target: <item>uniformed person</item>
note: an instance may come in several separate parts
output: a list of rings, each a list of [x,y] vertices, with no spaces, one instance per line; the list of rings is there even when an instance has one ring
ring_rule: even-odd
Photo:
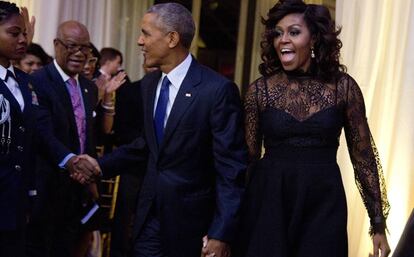
[[[11,60],[22,58],[26,52],[27,42],[25,24],[18,7],[14,4],[8,2],[0,1],[0,257],[19,257],[24,255],[24,234],[26,221],[27,199],[29,188],[29,181],[31,177],[33,164],[31,151],[34,137],[35,111],[37,103],[37,97],[29,81],[29,76],[11,65]]]

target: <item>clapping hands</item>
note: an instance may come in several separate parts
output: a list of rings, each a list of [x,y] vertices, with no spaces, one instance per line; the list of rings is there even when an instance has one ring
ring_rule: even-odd
[[[96,160],[88,155],[79,155],[73,157],[69,159],[66,166],[70,173],[70,177],[75,180],[81,184],[89,184],[95,182],[97,178],[101,177],[102,172]]]
[[[103,99],[107,101],[108,101],[112,100],[110,99],[112,95],[121,85],[125,83],[126,79],[126,74],[123,70],[113,77],[109,79],[105,76],[107,75],[102,74],[96,79],[95,83],[98,88],[98,91],[99,99]],[[109,99],[104,99],[105,97],[109,97]]]

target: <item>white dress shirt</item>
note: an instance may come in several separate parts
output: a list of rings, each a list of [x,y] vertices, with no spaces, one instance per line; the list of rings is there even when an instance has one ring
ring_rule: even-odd
[[[164,128],[166,124],[173,105],[178,92],[191,64],[192,60],[191,54],[188,55],[183,62],[182,62],[167,74],[163,73],[158,83],[156,91],[156,95],[154,103],[153,115],[155,116],[156,105],[157,105],[159,94],[160,94],[161,84],[166,75],[171,83],[169,90],[169,98],[167,104],[166,114],[164,122]]]
[[[15,78],[14,66],[10,65],[7,69],[0,65],[0,77],[5,83],[7,87],[14,97],[19,104],[20,106],[21,111],[23,111],[25,106],[24,101],[19,85],[15,79],[13,77],[9,76],[6,82],[5,79],[7,74],[7,70],[11,71]]]

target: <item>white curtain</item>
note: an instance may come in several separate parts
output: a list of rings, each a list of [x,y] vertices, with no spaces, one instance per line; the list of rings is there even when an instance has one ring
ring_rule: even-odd
[[[28,7],[30,15],[34,15],[36,19],[35,33],[33,41],[40,44],[50,55],[54,55],[53,43],[58,25],[62,22],[68,20],[76,20],[86,25],[90,33],[91,41],[99,50],[103,47],[113,47],[121,51],[124,57],[124,66],[128,74],[132,80],[137,80],[143,76],[142,63],[143,59],[137,44],[137,38],[140,33],[139,26],[139,22],[146,10],[153,4],[154,0],[48,0],[11,0],[20,6],[24,6]]]
[[[358,82],[363,92],[365,98],[369,123],[379,151],[384,170],[391,209],[388,221],[390,247],[395,248],[406,221],[414,205],[414,159],[414,119],[412,111],[414,107],[414,74],[414,0],[399,1],[387,0],[337,0],[336,11],[337,24],[343,27],[341,37],[343,44],[342,55],[344,64],[348,66],[348,71]],[[348,199],[349,220],[348,227],[350,243],[349,247],[350,251],[349,256],[367,256],[372,247],[367,232],[369,221],[359,195],[354,184],[353,172],[349,165],[346,149],[342,149],[339,156],[342,167],[348,166],[343,170],[343,177]]]

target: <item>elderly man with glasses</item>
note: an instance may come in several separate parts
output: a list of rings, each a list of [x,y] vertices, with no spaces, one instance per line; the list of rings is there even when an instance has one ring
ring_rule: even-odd
[[[59,25],[56,37],[54,41],[55,55],[53,62],[34,73],[35,85],[39,100],[43,99],[40,107],[39,130],[38,138],[48,147],[39,150],[38,156],[39,164],[36,168],[36,180],[37,196],[35,197],[33,213],[28,230],[28,256],[71,256],[82,232],[81,220],[84,216],[91,197],[88,188],[75,182],[70,176],[74,171],[76,155],[85,153],[95,155],[95,144],[93,139],[92,120],[92,114],[96,104],[97,90],[94,84],[80,74],[91,51],[89,32],[84,25],[76,21],[67,21]]]

